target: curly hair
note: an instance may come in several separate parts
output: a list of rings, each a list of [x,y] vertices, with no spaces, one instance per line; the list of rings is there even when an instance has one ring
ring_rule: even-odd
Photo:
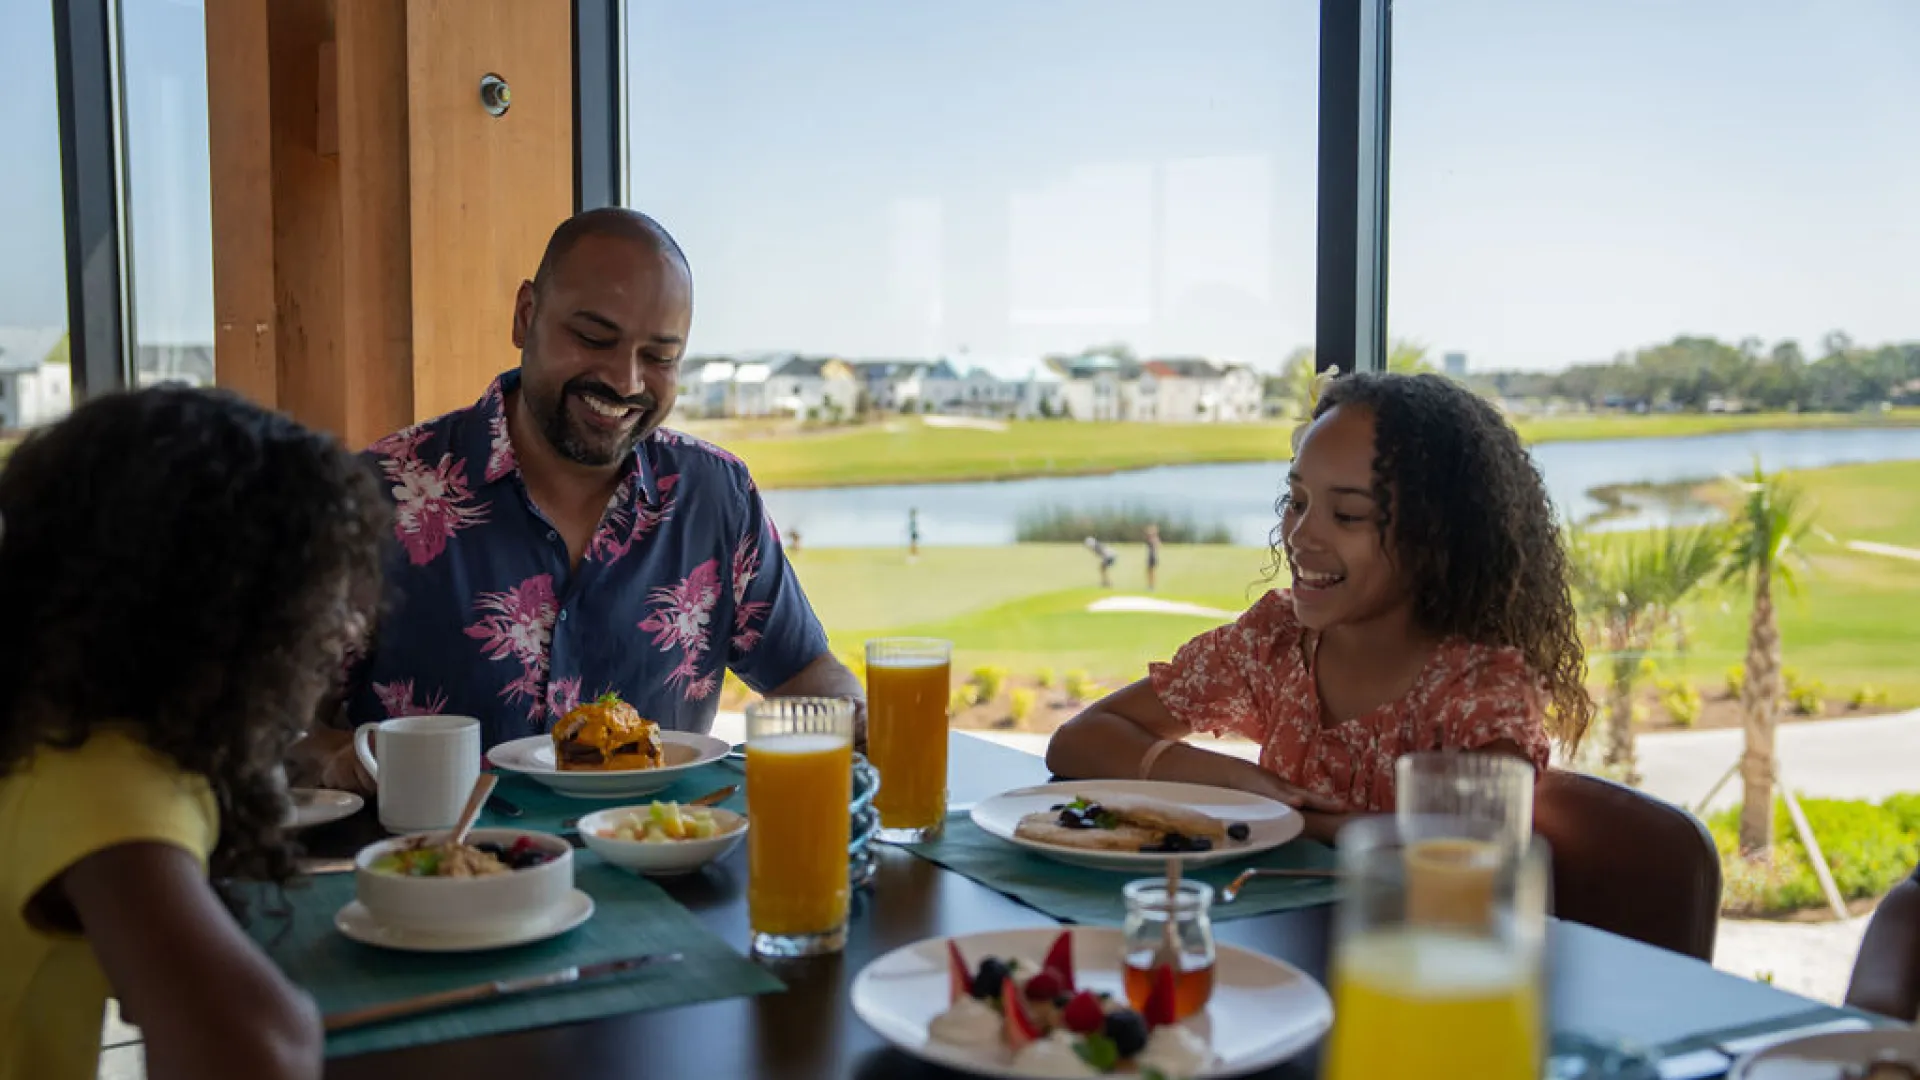
[[[1593,705],[1584,683],[1586,667],[1560,526],[1540,475],[1518,435],[1490,403],[1451,380],[1435,375],[1359,373],[1332,381],[1312,410],[1315,421],[1339,405],[1364,408],[1374,416],[1373,494],[1382,511],[1379,527],[1384,545],[1410,585],[1417,624],[1438,637],[1518,649],[1546,687],[1548,730],[1568,748],[1577,746],[1592,718]],[[1285,565],[1277,533],[1274,556]]]
[[[390,510],[369,467],[333,439],[228,393],[166,386],[99,398],[18,445],[0,477],[0,680],[0,776],[23,766],[39,746],[78,747],[100,726],[132,725],[147,746],[208,781],[220,813],[220,835],[208,868],[230,907],[242,911],[229,879],[283,883],[293,874],[295,849],[281,833],[289,802],[281,763],[341,674],[342,656],[369,623],[379,603],[381,556]]]

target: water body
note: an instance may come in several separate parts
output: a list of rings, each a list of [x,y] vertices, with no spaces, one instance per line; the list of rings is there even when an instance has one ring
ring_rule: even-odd
[[[1046,477],[1023,480],[767,491],[764,498],[782,530],[798,530],[808,547],[877,547],[906,545],[908,512],[917,507],[923,544],[976,546],[1014,543],[1016,521],[1024,511],[1061,507],[1096,510],[1137,504],[1203,524],[1223,523],[1238,544],[1263,545],[1276,520],[1274,505],[1284,477],[1285,462],[1172,466],[1096,476]],[[1749,472],[1757,454],[1766,470],[1815,468],[1841,464],[1920,459],[1920,428],[1740,432],[1699,436],[1546,443],[1531,449],[1556,505],[1567,519],[1579,522],[1605,509],[1590,493],[1597,488],[1614,485],[1663,484]],[[1697,504],[1649,498],[1628,500],[1635,513],[1607,524],[1611,528],[1709,520],[1713,512]],[[1141,425],[1142,437],[1150,437],[1152,425]]]

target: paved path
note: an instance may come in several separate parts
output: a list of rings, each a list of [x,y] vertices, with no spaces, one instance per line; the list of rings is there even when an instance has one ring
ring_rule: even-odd
[[[1920,710],[1877,717],[1782,724],[1778,736],[1779,763],[1783,776],[1797,793],[1810,796],[1880,799],[1899,792],[1920,790]],[[1737,762],[1744,740],[1740,729],[1718,729],[1708,731],[1649,734],[1638,739],[1642,789],[1693,809],[1725,771]],[[1710,809],[1719,809],[1739,801],[1737,777],[1718,793]]]

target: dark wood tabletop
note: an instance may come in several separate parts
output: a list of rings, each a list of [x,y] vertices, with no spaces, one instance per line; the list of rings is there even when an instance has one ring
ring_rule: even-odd
[[[459,1077],[463,1080],[607,1080],[648,1077],[948,1079],[961,1075],[890,1048],[853,1014],[847,990],[864,964],[895,948],[930,937],[1055,924],[1053,919],[903,850],[882,849],[875,886],[855,897],[846,951],[841,955],[771,968],[789,988],[785,992],[640,1013],[588,1022],[332,1060],[325,1075],[336,1080],[420,1080],[427,1077]],[[1816,1006],[1809,1000],[1717,972],[1705,963],[1574,924],[1555,922],[1550,929],[1551,1006],[1556,1027],[1658,1047],[1707,1032],[1790,1017]],[[1332,909],[1321,907],[1216,923],[1216,939],[1282,958],[1324,981]],[[1003,790],[1049,779],[1040,758],[957,732],[951,737],[950,798],[956,809]],[[748,939],[744,850],[700,876],[659,882],[714,932],[744,950]],[[327,854],[345,854],[378,832],[369,814],[311,833],[309,846]],[[1313,1053],[1259,1076],[1292,1080],[1314,1076],[1317,1055]]]

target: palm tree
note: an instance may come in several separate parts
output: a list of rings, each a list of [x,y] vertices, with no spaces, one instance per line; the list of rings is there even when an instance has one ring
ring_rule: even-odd
[[[1633,694],[1644,670],[1643,664],[1662,632],[1682,636],[1678,606],[1720,567],[1725,541],[1719,529],[1701,526],[1689,528],[1664,528],[1598,537],[1576,532],[1569,539],[1570,562],[1576,595],[1592,626],[1592,635],[1607,658],[1604,763],[1629,782],[1637,782],[1632,722]]]
[[[1741,581],[1750,588],[1753,596],[1741,699],[1745,745],[1740,767],[1744,790],[1738,840],[1743,854],[1764,855],[1771,849],[1777,708],[1782,694],[1782,650],[1773,601],[1773,584],[1777,580],[1792,590],[1797,588],[1797,572],[1806,566],[1801,544],[1813,528],[1811,509],[1802,492],[1779,474],[1767,475],[1756,458],[1751,475],[1739,483],[1745,496],[1734,518],[1722,576],[1728,581]]]

